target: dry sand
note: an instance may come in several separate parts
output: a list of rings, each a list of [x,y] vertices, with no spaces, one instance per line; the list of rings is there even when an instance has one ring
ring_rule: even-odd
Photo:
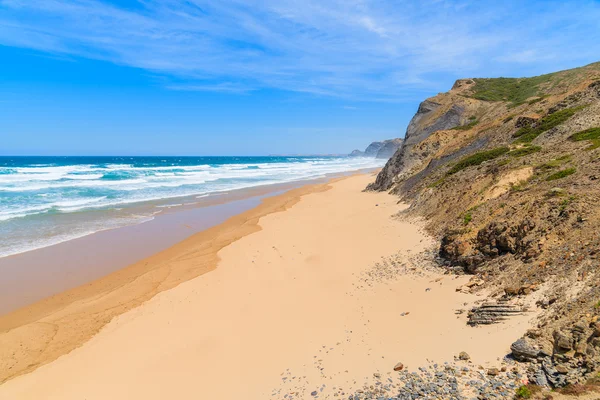
[[[366,284],[365,278],[381,259],[401,253],[420,251],[433,244],[417,224],[393,219],[392,215],[403,209],[395,197],[382,193],[360,192],[373,177],[369,175],[360,175],[333,182],[328,190],[319,185],[272,199],[272,209],[267,209],[258,222],[262,230],[254,228],[239,233],[240,225],[231,224],[230,241],[220,249],[217,268],[159,293],[116,317],[89,341],[67,354],[26,374],[7,381],[0,388],[0,399],[241,399],[283,398],[286,393],[297,392],[305,399],[316,389],[326,399],[334,386],[359,387],[375,372],[388,373],[399,360],[412,369],[429,362],[449,360],[460,351],[468,351],[475,363],[493,365],[508,351],[509,345],[527,329],[530,316],[517,317],[504,324],[475,328],[467,327],[463,316],[458,317],[453,313],[479,297],[455,292],[468,279],[426,273],[422,276],[407,274]],[[197,257],[199,243],[208,238],[199,234],[146,261],[170,266],[172,274],[177,274],[177,268],[193,270],[201,260]],[[68,312],[70,305],[60,312],[61,318],[81,318],[88,324],[95,309],[80,305]],[[102,297],[130,299],[121,290],[105,292]],[[15,346],[16,341],[3,334],[0,338],[0,346]],[[32,316],[25,327],[37,326]],[[80,297],[80,303],[93,302],[91,298]]]

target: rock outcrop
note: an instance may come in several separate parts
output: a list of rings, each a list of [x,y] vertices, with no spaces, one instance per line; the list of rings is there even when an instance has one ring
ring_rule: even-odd
[[[418,169],[439,146],[434,145],[432,149],[423,146],[433,133],[441,131],[447,131],[462,125],[465,126],[475,120],[468,120],[475,115],[476,110],[469,99],[463,98],[457,93],[450,93],[442,94],[421,103],[416,114],[411,120],[407,128],[404,141],[398,150],[390,159],[369,189],[374,190],[388,190],[398,181],[409,175],[410,171]]]
[[[439,254],[440,266],[450,273],[473,274],[483,283],[469,288],[470,292],[484,290],[488,297],[485,305],[470,311],[471,324],[494,323],[519,312],[518,308],[508,307],[504,301],[524,301],[534,296],[539,313],[535,329],[516,341],[511,348],[513,357],[520,362],[531,362],[529,380],[542,385],[559,386],[584,383],[600,370],[600,221],[600,62],[580,68],[532,78],[462,79],[457,81],[451,90],[423,101],[408,126],[404,141],[368,189],[389,191],[398,195],[411,206],[403,213],[426,219],[429,232],[440,239]]]
[[[404,139],[397,138],[383,141],[376,142],[372,142],[364,151],[356,150],[352,151],[349,155],[351,157],[370,157],[384,159],[389,159],[396,151],[401,145]]]

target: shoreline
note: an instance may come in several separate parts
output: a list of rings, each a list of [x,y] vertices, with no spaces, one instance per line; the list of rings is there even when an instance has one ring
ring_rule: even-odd
[[[324,183],[333,178],[347,176],[356,173],[371,173],[371,169],[332,174],[320,178],[276,184],[269,184],[223,192],[216,192],[200,199],[195,195],[177,198],[164,199],[163,203],[184,203],[158,206],[159,210],[151,219],[138,223],[102,230],[47,246],[7,256],[0,257],[0,268],[3,278],[0,282],[0,317],[11,312],[51,296],[88,283],[107,275],[166,249],[197,233],[222,223],[229,218],[258,206],[262,199],[280,194],[287,191],[310,184]],[[140,209],[148,211],[156,202],[139,204]],[[111,251],[105,252],[108,247]]]
[[[213,270],[219,259],[216,253],[229,244],[260,229],[258,221],[261,217],[285,210],[299,201],[301,197],[310,193],[327,190],[330,183],[342,178],[332,178],[324,183],[306,184],[276,196],[263,198],[260,205],[230,217],[224,222],[196,233],[168,248],[95,280],[63,291],[0,316],[0,380],[0,384],[14,377],[31,371],[71,351],[87,341],[116,316],[136,307],[163,291]],[[171,274],[169,263],[178,264],[178,258],[196,257],[197,264],[179,271],[178,275]],[[13,350],[15,341],[22,344],[43,345],[41,350],[15,357]],[[86,313],[88,325],[81,329],[84,324],[78,317]],[[38,352],[44,353],[44,361],[36,360]],[[39,329],[38,323],[46,325],[48,329]],[[52,320],[60,321],[60,326],[56,324]]]
[[[283,398],[285,393],[300,393],[293,398],[311,398],[316,388],[327,393],[339,386],[350,390],[360,388],[375,371],[384,375],[399,361],[413,369],[430,361],[449,361],[461,351],[468,351],[474,362],[493,367],[507,351],[515,336],[529,328],[530,315],[515,318],[501,325],[473,328],[465,326],[466,316],[453,313],[481,298],[454,290],[469,279],[431,272],[388,276],[388,267],[406,265],[409,257],[427,249],[433,243],[418,224],[391,218],[406,207],[386,193],[365,193],[361,190],[373,177],[368,173],[303,187],[263,200],[262,204],[215,227],[191,237],[165,251],[83,287],[59,295],[0,318],[0,366],[1,378],[0,393],[17,398],[81,398],[162,398],[169,396],[185,398],[202,393],[219,400],[245,395],[249,398]],[[239,387],[227,387],[232,375]]]

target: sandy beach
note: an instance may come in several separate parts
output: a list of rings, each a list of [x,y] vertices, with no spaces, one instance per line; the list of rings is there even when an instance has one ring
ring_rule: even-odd
[[[425,270],[410,271],[409,257],[435,245],[418,223],[392,217],[406,208],[392,195],[361,191],[375,176],[362,174],[321,184],[309,185],[264,200],[261,205],[191,237],[170,248],[101,279],[50,298],[0,318],[0,399],[229,399],[306,398],[332,398],[341,387],[347,392],[373,380],[373,373],[388,374],[399,361],[411,370],[435,362],[451,361],[461,350],[469,353],[474,364],[494,367],[509,350],[510,344],[528,328],[532,315],[518,316],[503,324],[474,328],[465,325],[465,315],[455,315],[456,310],[467,308],[480,297],[455,291],[469,279]]]

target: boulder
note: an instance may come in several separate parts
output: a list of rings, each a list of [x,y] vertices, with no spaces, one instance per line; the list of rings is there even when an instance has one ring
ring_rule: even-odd
[[[470,359],[470,355],[467,353],[463,351],[461,353],[460,351],[458,358],[461,360],[465,360],[465,361]]]
[[[511,351],[513,356],[516,360],[523,361],[529,361],[536,358],[538,356],[539,350],[530,341],[525,338],[521,338],[515,342],[511,345]]]

